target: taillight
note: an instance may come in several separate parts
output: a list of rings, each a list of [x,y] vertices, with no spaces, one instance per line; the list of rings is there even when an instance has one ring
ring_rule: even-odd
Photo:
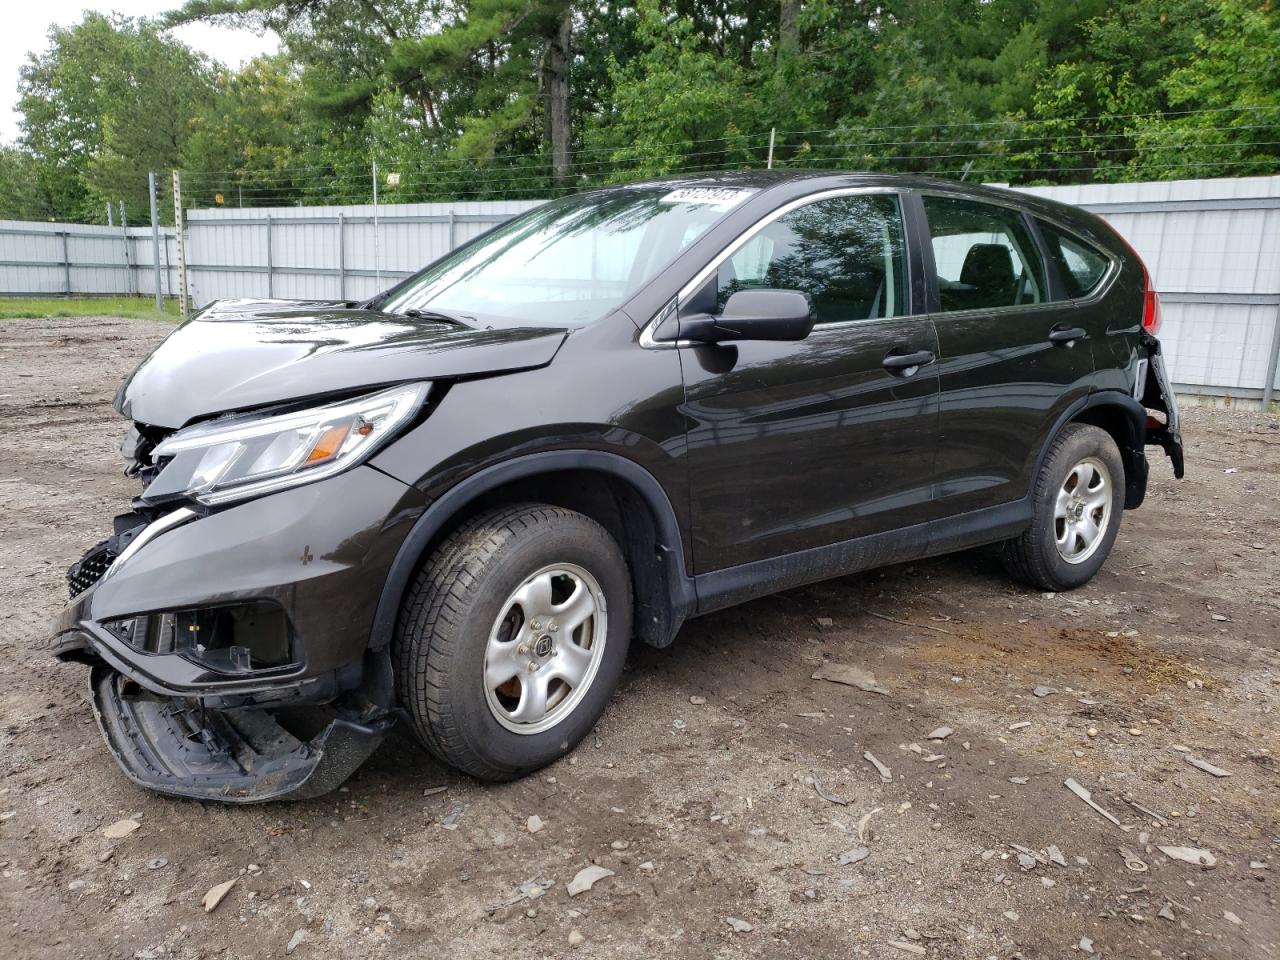
[[[1109,222],[1107,225],[1115,235],[1127,248],[1142,269],[1143,281],[1143,309],[1141,321],[1142,329],[1154,337],[1161,327],[1162,317],[1159,295],[1153,284],[1151,276],[1145,264],[1132,246]]]
[[[1157,335],[1161,325],[1162,318],[1159,294],[1154,287],[1149,273],[1143,264],[1143,280],[1144,288],[1143,311],[1141,324],[1143,329],[1152,336]]]

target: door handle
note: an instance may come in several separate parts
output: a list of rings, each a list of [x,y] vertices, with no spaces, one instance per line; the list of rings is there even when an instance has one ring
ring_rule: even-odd
[[[1051,329],[1048,339],[1052,343],[1058,345],[1072,346],[1075,340],[1087,337],[1087,331],[1080,327],[1069,327],[1064,324],[1060,324]]]
[[[890,372],[906,375],[913,373],[914,369],[934,362],[936,357],[933,352],[925,350],[904,353],[892,352],[886,354],[882,362],[884,368]]]

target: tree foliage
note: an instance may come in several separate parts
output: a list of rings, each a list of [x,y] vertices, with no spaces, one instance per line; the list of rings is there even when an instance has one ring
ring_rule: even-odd
[[[188,198],[198,204],[367,201],[377,165],[381,195],[388,200],[523,197],[652,175],[763,165],[775,129],[774,165],[908,171],[1018,183],[1078,182],[1273,173],[1280,164],[1280,15],[1270,0],[827,0],[190,0],[160,23],[89,14],[75,27],[51,30],[49,50],[32,55],[20,86],[23,140],[0,152],[0,207],[34,216],[93,217],[106,199],[122,198],[141,215],[146,169],[184,168]],[[165,34],[168,25],[204,19],[278,32],[283,50],[233,71],[212,66]]]
[[[50,29],[50,49],[32,57],[21,70],[19,101],[23,147],[36,160],[39,190],[55,215],[64,218],[97,218],[105,201],[126,201],[126,209],[139,218],[149,217],[145,170],[177,167],[193,116],[207,107],[212,87],[212,70],[202,58],[146,21],[89,13],[78,26]]]

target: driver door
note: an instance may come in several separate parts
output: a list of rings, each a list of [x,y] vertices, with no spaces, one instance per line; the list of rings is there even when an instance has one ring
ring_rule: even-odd
[[[931,498],[938,419],[937,335],[930,317],[913,311],[900,197],[892,192],[838,191],[783,207],[731,246],[713,273],[680,303],[681,315],[719,311],[732,293],[757,287],[796,290],[809,294],[818,314],[813,332],[803,341],[687,345],[682,347],[695,569],[704,573],[890,530],[922,520]]]

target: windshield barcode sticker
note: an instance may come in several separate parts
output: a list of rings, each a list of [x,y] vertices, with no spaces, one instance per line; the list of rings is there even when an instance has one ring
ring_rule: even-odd
[[[682,188],[672,191],[661,198],[660,202],[666,204],[677,204],[681,203],[710,205],[726,211],[747,199],[755,191],[751,190],[724,188],[696,187],[694,188]]]

